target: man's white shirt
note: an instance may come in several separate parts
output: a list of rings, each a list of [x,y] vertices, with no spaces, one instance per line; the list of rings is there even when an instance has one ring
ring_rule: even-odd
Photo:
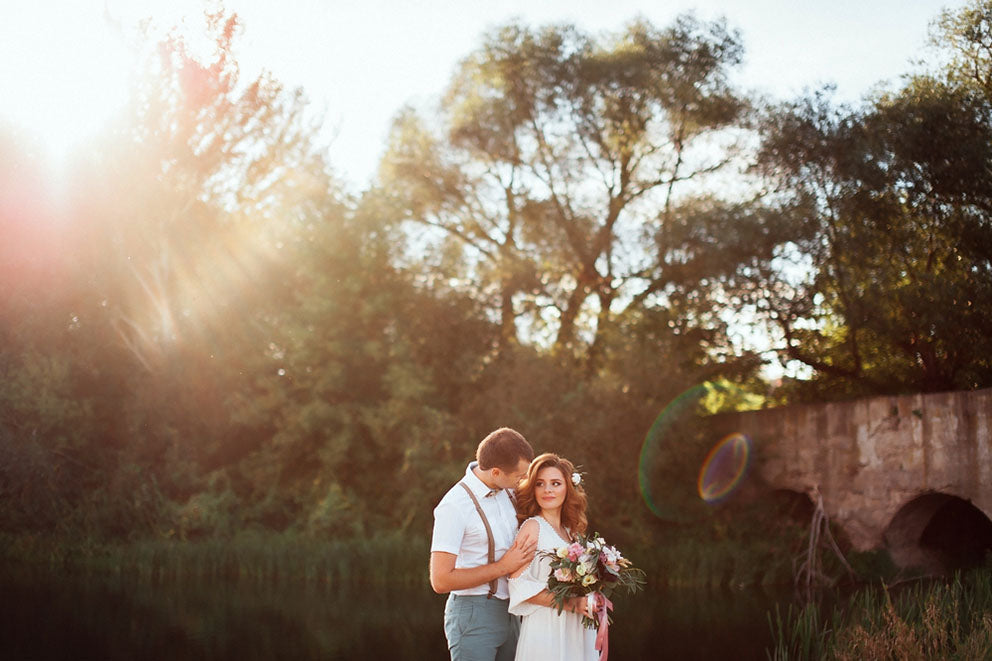
[[[464,489],[456,483],[445,495],[434,510],[434,525],[431,548],[431,552],[444,552],[457,555],[455,568],[470,568],[488,564],[488,537],[482,520],[471,499]],[[473,462],[468,465],[462,482],[466,483],[476,497],[489,522],[493,534],[495,550],[495,560],[499,560],[512,544],[518,528],[515,509],[506,489],[487,497],[491,490],[472,472],[478,462]],[[453,595],[486,595],[489,591],[489,583],[462,590],[452,590]],[[507,579],[502,575],[498,580],[495,596],[502,599],[509,598]]]

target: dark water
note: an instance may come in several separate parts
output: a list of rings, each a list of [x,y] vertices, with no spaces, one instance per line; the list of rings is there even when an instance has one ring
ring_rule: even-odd
[[[0,660],[206,660],[445,659],[447,655],[441,624],[444,597],[420,588],[333,590],[329,588],[223,582],[190,583],[137,581],[122,578],[6,575],[0,571]],[[777,599],[769,594],[684,589],[616,598],[615,624],[610,628],[610,658],[619,661],[626,659],[763,659],[771,638],[766,615]]]

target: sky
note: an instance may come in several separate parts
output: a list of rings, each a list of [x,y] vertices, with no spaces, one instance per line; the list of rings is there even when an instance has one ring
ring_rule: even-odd
[[[746,60],[734,79],[742,88],[783,100],[828,83],[836,85],[838,99],[855,103],[880,83],[894,83],[923,55],[928,25],[943,8],[960,8],[966,0],[698,0],[692,1],[564,0],[227,0],[223,6],[242,17],[243,31],[236,50],[245,76],[267,69],[289,87],[302,87],[324,122],[321,137],[328,146],[331,164],[341,178],[361,190],[373,175],[393,116],[406,103],[428,109],[443,91],[459,60],[476,47],[484,30],[514,18],[531,25],[568,21],[592,33],[615,32],[638,15],[663,28],[681,13],[692,11],[703,20],[726,18],[729,26],[742,32]],[[0,122],[35,139],[55,162],[101,127],[123,101],[129,53],[106,16],[127,27],[147,15],[160,30],[179,23],[194,28],[201,26],[202,0],[4,0],[4,17],[0,24]]]

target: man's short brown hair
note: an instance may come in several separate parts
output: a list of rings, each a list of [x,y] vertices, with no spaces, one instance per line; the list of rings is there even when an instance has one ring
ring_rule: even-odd
[[[526,439],[518,432],[504,426],[492,432],[481,441],[477,449],[476,456],[480,470],[487,470],[496,467],[508,472],[513,471],[522,459],[529,463],[534,457],[533,449]]]

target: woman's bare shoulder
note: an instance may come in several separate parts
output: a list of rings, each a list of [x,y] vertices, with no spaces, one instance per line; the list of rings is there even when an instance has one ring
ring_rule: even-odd
[[[539,532],[539,525],[537,519],[532,517],[532,518],[525,520],[520,527],[517,534],[517,539],[522,540],[538,538]]]

